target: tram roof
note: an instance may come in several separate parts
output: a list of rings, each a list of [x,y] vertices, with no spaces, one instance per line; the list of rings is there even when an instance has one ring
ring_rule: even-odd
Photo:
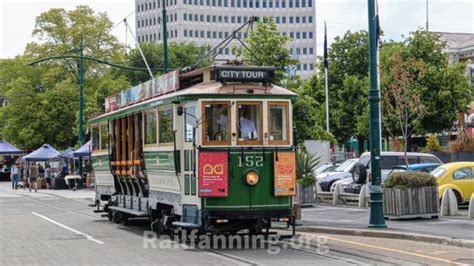
[[[92,124],[103,122],[111,118],[120,117],[126,114],[137,112],[153,108],[170,103],[181,101],[189,101],[198,100],[204,98],[216,100],[233,98],[238,99],[252,98],[273,99],[288,99],[295,100],[297,94],[285,88],[271,84],[266,85],[259,83],[247,83],[235,82],[223,83],[212,80],[211,81],[199,83],[187,88],[161,95],[157,97],[146,100],[112,111],[100,115],[91,119]],[[212,70],[213,66],[208,68],[200,69],[191,72],[200,73]],[[180,74],[180,77],[189,77],[191,73]]]

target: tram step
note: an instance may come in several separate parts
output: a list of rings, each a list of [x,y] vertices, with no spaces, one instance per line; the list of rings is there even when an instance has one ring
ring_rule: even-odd
[[[142,217],[144,216],[148,216],[148,214],[146,212],[138,211],[121,207],[115,206],[110,206],[109,209],[122,212],[136,216]]]
[[[190,223],[176,221],[172,223],[173,228],[174,227],[188,229],[198,229],[201,227],[198,224]]]

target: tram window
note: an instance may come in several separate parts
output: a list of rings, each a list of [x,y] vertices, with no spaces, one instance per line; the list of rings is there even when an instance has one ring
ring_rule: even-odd
[[[211,144],[230,144],[229,132],[230,130],[230,104],[226,102],[221,102],[217,103],[204,103],[203,105],[205,114],[204,125],[203,127],[205,131],[203,135],[204,135],[204,143]]]
[[[238,119],[237,123],[238,141],[239,144],[260,144],[262,139],[261,134],[261,127],[262,103],[237,103],[238,108],[237,115],[239,119]]]
[[[100,150],[100,132],[99,127],[93,127],[92,130],[92,146],[93,150]]]
[[[173,109],[168,109],[166,110],[160,110],[159,113],[159,143],[169,143],[173,142]]]
[[[268,113],[269,117],[269,144],[289,144],[288,131],[288,126],[289,128],[288,119],[288,103],[269,103],[269,109]]]
[[[109,148],[108,128],[108,125],[101,125],[100,137],[101,139],[101,149],[105,150]]]
[[[194,127],[196,123],[195,112],[195,107],[189,107],[185,108],[185,138],[186,142],[193,142],[193,127]]]
[[[145,120],[145,144],[153,144],[157,143],[157,136],[156,132],[157,126],[156,116],[156,112],[148,112],[150,113],[146,113]]]

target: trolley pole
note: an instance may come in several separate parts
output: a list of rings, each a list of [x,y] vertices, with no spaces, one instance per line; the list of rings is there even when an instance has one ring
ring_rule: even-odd
[[[370,194],[371,198],[371,202],[370,219],[368,227],[375,228],[387,228],[384,218],[383,201],[383,191],[381,187],[380,149],[380,107],[380,97],[378,85],[377,66],[377,46],[376,25],[375,4],[375,0],[368,0],[368,13],[369,35],[369,62],[370,88],[369,92],[370,112],[370,130],[371,174],[372,179],[371,184],[371,190]]]
[[[162,14],[163,36],[163,41],[164,61],[164,73],[166,73],[168,69],[168,53],[167,34],[167,15],[166,4],[166,0],[162,0]]]

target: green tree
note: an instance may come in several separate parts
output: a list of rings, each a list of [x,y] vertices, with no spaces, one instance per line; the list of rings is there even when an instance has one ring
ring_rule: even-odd
[[[79,59],[55,60],[42,63],[34,67],[27,67],[27,63],[49,56],[72,55],[69,50],[82,44],[84,55],[113,62],[124,62],[124,48],[110,32],[113,24],[104,13],[96,13],[87,6],[79,6],[70,12],[63,9],[53,8],[37,17],[33,35],[37,40],[28,44],[23,55],[18,56],[14,59],[0,62],[0,93],[8,98],[9,105],[0,110],[0,114],[3,125],[2,136],[25,150],[31,150],[46,142],[60,149],[76,144],[78,113],[79,79],[78,72]],[[85,61],[84,68],[84,113],[86,122],[92,113],[103,111],[104,97],[128,87],[129,83],[122,77],[113,74],[109,67],[90,61]]]
[[[199,60],[206,52],[207,46],[200,46],[194,43],[179,43],[171,42],[168,46],[168,64],[170,69],[179,69],[191,66]],[[140,46],[147,61],[149,66],[152,68],[162,68],[164,60],[163,57],[163,45],[153,42],[148,42],[146,43],[141,43]],[[149,72],[139,72],[121,71],[127,78],[130,83],[135,85],[146,81],[150,79]],[[145,68],[146,66],[138,48],[133,48],[127,56],[127,64],[131,66]],[[213,63],[211,58],[206,58],[200,62],[197,67],[204,67],[209,66]],[[152,74],[158,75],[162,73],[158,71]]]
[[[277,30],[277,26],[273,20],[265,17],[263,21],[258,21],[256,27],[245,40],[249,49],[249,50],[243,47],[235,49],[236,54],[243,57],[243,59],[255,62],[256,65],[265,66],[271,66],[275,67],[275,84],[283,85],[281,82],[285,79],[286,68],[290,66],[298,63],[298,60],[292,58],[289,50],[286,45],[293,40],[286,35],[281,36]]]

